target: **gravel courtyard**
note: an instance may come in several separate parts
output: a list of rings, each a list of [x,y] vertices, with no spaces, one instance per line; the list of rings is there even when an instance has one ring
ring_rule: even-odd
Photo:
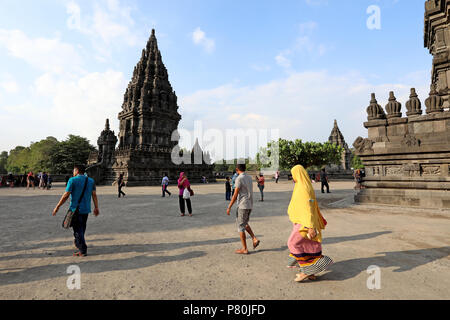
[[[286,268],[288,252],[286,243],[291,231],[291,225],[286,213],[293,187],[292,182],[283,181],[278,184],[266,182],[265,202],[256,202],[249,222],[262,244],[247,256],[235,255],[234,250],[240,247],[234,214],[227,216],[223,184],[193,185],[196,195],[192,198],[194,217],[179,217],[176,186],[169,187],[173,197],[161,198],[160,187],[144,187],[124,188],[125,198],[118,199],[115,187],[97,187],[100,209],[100,217],[89,216],[87,231],[88,257],[72,257],[73,239],[71,231],[62,229],[61,222],[67,209],[66,203],[55,218],[50,215],[64,190],[62,183],[50,191],[0,188],[0,299],[250,299],[450,299],[450,211],[353,204],[353,182],[331,182],[331,194],[320,194],[320,185],[314,185],[323,215],[329,222],[324,234],[323,252],[336,262],[315,282],[294,283],[296,270]],[[81,290],[69,290],[66,283],[69,276],[67,268],[75,264],[81,269]],[[367,268],[373,264],[381,268],[381,289],[369,290],[367,286],[368,275]],[[259,199],[259,193],[255,191],[255,200]]]

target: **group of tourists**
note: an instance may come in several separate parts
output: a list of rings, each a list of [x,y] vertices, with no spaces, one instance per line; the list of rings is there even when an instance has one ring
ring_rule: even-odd
[[[17,187],[26,187],[27,191],[31,187],[35,189],[37,185],[39,189],[45,190],[49,190],[52,186],[53,179],[48,172],[40,172],[36,174],[31,171],[29,173],[25,173],[22,175],[14,175],[10,173],[4,176],[0,176],[0,187],[8,187],[12,188]]]
[[[289,268],[299,267],[300,272],[296,276],[295,281],[300,282],[306,280],[316,280],[316,275],[326,270],[333,262],[331,258],[322,254],[322,232],[328,223],[321,214],[316,198],[311,179],[303,166],[298,165],[291,169],[292,178],[295,184],[288,210],[288,216],[292,224],[292,232],[287,242],[290,253],[288,264]],[[85,167],[81,165],[75,165],[73,172],[73,176],[68,182],[64,193],[53,211],[53,217],[70,196],[70,211],[75,213],[72,223],[75,251],[74,256],[87,256],[87,248],[85,237],[88,216],[91,211],[91,198],[95,204],[94,216],[99,216],[99,208],[94,179],[85,176]],[[249,253],[246,238],[246,233],[250,235],[253,249],[257,248],[261,242],[256,236],[249,224],[251,214],[253,210],[253,180],[246,172],[246,164],[238,164],[231,180],[227,176],[226,187],[226,199],[231,198],[226,211],[227,215],[231,215],[232,206],[237,203],[236,218],[236,223],[242,247],[236,250],[236,254],[245,255]],[[179,198],[179,204],[181,216],[185,216],[186,206],[189,216],[192,216],[192,207],[190,197],[194,195],[191,185],[186,174],[181,172],[178,180]],[[171,196],[167,188],[170,182],[166,173],[162,180],[162,198],[167,193]],[[256,177],[261,194],[261,201],[263,201],[264,177],[261,173]],[[120,191],[123,186],[123,173],[118,179],[119,197],[126,194]]]

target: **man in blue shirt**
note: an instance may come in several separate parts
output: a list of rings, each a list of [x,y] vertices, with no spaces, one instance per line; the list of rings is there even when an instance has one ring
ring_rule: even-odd
[[[78,250],[73,256],[87,256],[87,246],[85,240],[85,234],[88,216],[91,211],[91,197],[94,202],[95,207],[94,212],[94,217],[99,215],[98,201],[96,191],[95,180],[84,175],[85,171],[85,166],[81,165],[75,165],[73,171],[73,177],[68,181],[66,189],[58,204],[53,211],[53,216],[55,216],[59,209],[66,201],[70,197],[70,210],[75,211],[79,203],[79,214],[74,216],[73,225],[72,224],[75,239],[74,243]],[[86,180],[87,182],[86,189],[82,199],[80,199]]]

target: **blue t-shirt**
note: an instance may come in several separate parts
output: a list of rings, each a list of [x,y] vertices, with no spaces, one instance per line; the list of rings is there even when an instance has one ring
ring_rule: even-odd
[[[70,210],[75,211],[80,197],[83,190],[86,179],[88,180],[85,192],[83,197],[80,202],[79,211],[80,214],[89,214],[91,211],[91,200],[92,192],[96,190],[96,188],[94,180],[83,175],[77,175],[79,176],[73,177],[69,180],[67,184],[66,191],[71,193]]]

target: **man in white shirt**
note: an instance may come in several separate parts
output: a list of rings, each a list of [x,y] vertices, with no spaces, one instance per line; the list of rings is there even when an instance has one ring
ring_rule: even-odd
[[[170,197],[171,195],[171,194],[167,189],[168,184],[169,186],[169,178],[167,177],[167,173],[166,173],[163,178],[162,181],[162,197],[165,197],[165,193],[168,193]]]

